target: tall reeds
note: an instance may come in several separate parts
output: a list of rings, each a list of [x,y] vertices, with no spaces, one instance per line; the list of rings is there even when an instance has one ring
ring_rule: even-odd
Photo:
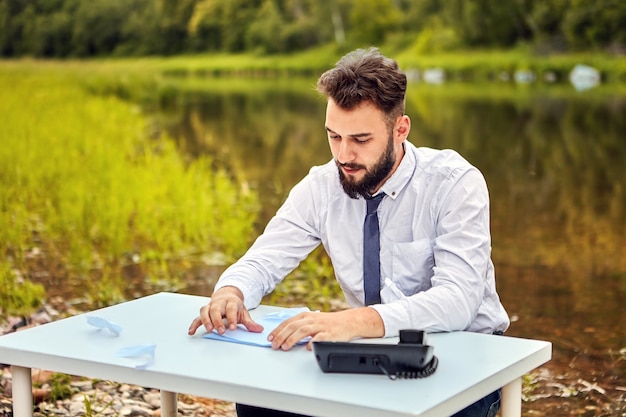
[[[15,285],[51,275],[84,287],[90,299],[100,305],[123,299],[126,277],[122,270],[129,266],[143,279],[169,279],[179,274],[170,270],[173,264],[181,264],[191,254],[200,256],[220,254],[220,258],[231,259],[242,253],[249,244],[258,208],[257,196],[242,187],[207,158],[184,160],[172,140],[161,135],[149,135],[145,120],[136,107],[113,97],[95,96],[83,89],[76,73],[59,71],[37,71],[26,65],[0,67],[0,118],[0,289],[0,305],[9,313],[31,308],[42,295],[36,285]],[[33,296],[25,302],[14,291],[28,291]]]

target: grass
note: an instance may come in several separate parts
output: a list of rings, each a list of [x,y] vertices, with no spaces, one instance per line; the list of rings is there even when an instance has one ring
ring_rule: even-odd
[[[249,244],[258,207],[257,195],[244,188],[208,158],[184,160],[172,140],[161,135],[151,136],[144,119],[136,106],[112,96],[95,96],[84,90],[74,71],[40,70],[24,63],[0,66],[0,88],[3,92],[0,109],[4,121],[0,126],[0,250],[0,283],[4,313],[21,313],[42,298],[40,287],[19,284],[38,274],[64,276],[71,285],[81,285],[96,304],[108,304],[124,297],[125,271],[130,266],[146,279],[175,278],[171,266],[194,256],[219,253],[231,260],[240,255]]]

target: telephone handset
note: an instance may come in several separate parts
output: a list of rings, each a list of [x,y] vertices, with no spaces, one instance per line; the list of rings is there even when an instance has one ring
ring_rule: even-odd
[[[313,342],[313,348],[318,364],[323,372],[375,374],[384,374],[391,379],[404,378],[420,378],[427,377],[436,371],[438,360],[434,353],[433,347],[426,344],[425,332],[416,330],[400,330],[400,342],[396,345],[384,344],[337,342]]]

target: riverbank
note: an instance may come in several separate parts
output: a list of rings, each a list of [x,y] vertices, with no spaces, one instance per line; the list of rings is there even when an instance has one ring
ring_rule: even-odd
[[[417,54],[409,50],[394,52],[383,49],[383,53],[396,59],[401,67],[411,75],[434,69],[441,71],[446,79],[470,82],[495,81],[515,82],[515,74],[521,71],[534,74],[533,82],[544,83],[568,82],[568,75],[575,66],[581,64],[590,66],[598,70],[604,82],[619,83],[626,83],[626,57],[601,53],[578,53],[538,55],[524,49],[500,50],[475,50],[446,53]],[[333,65],[345,52],[332,47],[324,47],[287,55],[262,55],[246,54],[226,55],[222,54],[177,56],[165,58],[147,58],[107,61],[111,63],[129,64],[136,67],[144,65],[158,68],[163,74],[173,76],[221,76],[226,75],[255,76],[318,75]]]
[[[471,50],[440,53],[428,53],[418,54],[409,49],[397,51],[382,47],[382,52],[396,59],[402,68],[411,75],[434,69],[440,70],[447,80],[471,82],[496,81],[501,82],[515,82],[515,72],[531,73],[535,76],[529,82],[544,83],[566,83],[571,70],[578,64],[590,66],[598,70],[603,83],[626,83],[626,56],[595,52],[548,54],[537,54],[527,48],[500,50]],[[93,69],[100,73],[119,71],[129,74],[150,70],[169,77],[213,76],[274,77],[299,76],[317,76],[332,66],[346,51],[330,45],[290,54],[274,55],[249,53],[233,54],[216,53],[208,54],[181,55],[164,57],[108,58],[77,60],[0,60],[0,64],[27,62],[49,63],[67,68],[83,67],[87,64],[93,64]]]

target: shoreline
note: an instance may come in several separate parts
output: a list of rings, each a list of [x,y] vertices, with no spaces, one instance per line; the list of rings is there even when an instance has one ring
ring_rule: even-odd
[[[567,83],[569,74],[576,65],[582,64],[598,69],[603,83],[626,84],[626,56],[601,52],[580,52],[545,54],[537,54],[521,49],[489,50],[464,50],[446,53],[417,54],[408,50],[392,52],[382,46],[381,50],[394,56],[408,76],[434,69],[442,71],[445,75],[445,80],[471,82],[497,81],[516,83],[516,73],[524,77],[517,80],[524,84],[544,84]],[[7,59],[0,57],[0,65],[38,64],[44,69],[59,66],[78,69],[85,66],[104,72],[135,73],[151,72],[168,77],[214,77],[229,76],[249,78],[268,78],[297,76],[316,77],[335,63],[343,53],[335,48],[323,47],[290,54],[274,55],[264,55],[252,53],[228,54],[224,53],[192,54],[167,56],[122,57],[51,59],[24,57]]]

